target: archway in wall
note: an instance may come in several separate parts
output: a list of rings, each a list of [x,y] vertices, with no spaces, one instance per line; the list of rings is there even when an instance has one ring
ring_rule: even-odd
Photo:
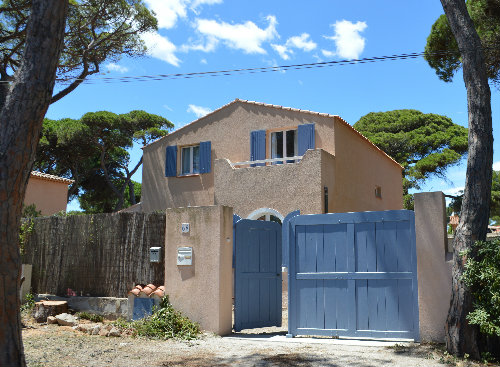
[[[282,224],[283,220],[284,220],[284,216],[276,210],[271,208],[261,208],[254,211],[247,216],[247,219],[256,220],[260,220],[278,222],[276,223]]]

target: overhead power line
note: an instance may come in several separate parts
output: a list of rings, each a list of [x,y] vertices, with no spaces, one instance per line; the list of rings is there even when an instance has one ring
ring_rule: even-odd
[[[310,63],[261,67],[232,69],[211,71],[184,73],[161,74],[153,75],[127,76],[108,77],[102,76],[93,77],[92,79],[83,79],[82,82],[86,84],[103,83],[155,81],[179,79],[188,79],[206,77],[210,77],[227,76],[241,74],[250,74],[272,72],[280,72],[290,70],[310,69],[346,65],[371,63],[378,62],[395,60],[414,59],[424,56],[430,53],[422,52],[416,52],[414,53],[408,53],[375,57],[370,57],[358,59],[351,59],[332,61]],[[70,83],[81,79],[70,78],[66,79],[55,79],[59,82],[64,83]],[[454,51],[443,51],[432,53],[442,55],[450,53],[454,53]]]
[[[77,79],[79,78],[58,78],[55,80],[61,84],[70,84],[76,81],[80,81],[84,84],[113,83],[122,83],[139,82],[197,78],[226,76],[246,74],[251,74],[273,72],[281,72],[291,70],[311,69],[347,65],[365,64],[369,63],[410,59],[414,59],[428,55],[437,55],[456,54],[460,51],[438,51],[436,52],[416,52],[374,57],[369,57],[358,59],[350,59],[310,63],[247,68],[231,69],[224,70],[182,73],[130,76],[94,76],[91,78]],[[483,47],[483,50],[498,49],[495,47]],[[0,81],[0,83],[8,83],[11,81]]]

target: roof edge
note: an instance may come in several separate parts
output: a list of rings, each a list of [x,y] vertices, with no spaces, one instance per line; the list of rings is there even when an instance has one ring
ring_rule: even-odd
[[[232,101],[226,104],[195,120],[187,124],[172,132],[143,146],[141,149],[151,146],[173,134],[174,134],[202,120],[209,116],[210,116],[231,105],[242,100],[237,98]]]
[[[212,115],[229,106],[238,102],[259,106],[269,107],[289,111],[303,113],[331,118],[337,118],[341,123],[349,128],[378,151],[388,158],[402,169],[404,168],[395,160],[385,152],[378,147],[362,134],[351,125],[338,115],[332,115],[327,113],[323,113],[283,106],[254,101],[244,100],[237,98],[232,101],[224,105],[202,117],[199,118],[183,126],[169,134],[154,141],[141,148],[143,149],[158,142],[167,137],[206,118],[207,117]]]
[[[64,183],[69,185],[74,183],[76,181],[69,179],[49,174],[44,173],[39,171],[33,171],[30,173],[30,177],[32,177],[43,180],[55,182]]]
[[[357,130],[351,125],[338,115],[333,116],[338,119],[342,124],[349,128],[365,141],[368,143],[378,151],[388,158],[394,163],[399,166],[399,168],[403,170],[405,168],[400,164],[393,158],[377,146],[361,133]]]

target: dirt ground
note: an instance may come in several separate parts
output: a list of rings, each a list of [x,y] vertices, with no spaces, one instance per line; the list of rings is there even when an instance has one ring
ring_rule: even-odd
[[[448,365],[467,366],[480,366],[461,360],[455,359],[443,352],[442,347],[434,345],[403,343],[392,345],[370,341],[350,341],[328,338],[286,338],[288,315],[284,299],[282,327],[276,327],[246,330],[223,337],[216,336],[212,334],[204,334],[200,339],[192,341],[161,341],[127,336],[117,337],[92,336],[65,326],[35,324],[33,320],[22,318],[28,328],[23,329],[23,338],[26,358],[29,367],[63,367],[67,366],[112,367],[138,367],[157,366],[172,367],[181,366],[192,367],[229,366],[258,367],[331,367],[354,366],[365,367],[388,366],[415,366],[428,367]]]
[[[44,325],[22,330],[27,364],[31,367],[95,366],[104,367],[135,367],[157,366],[174,367],[178,366],[197,367],[215,366],[274,367],[322,367],[358,366],[363,367],[388,366],[435,366],[452,365],[465,366],[470,364],[465,361],[455,360],[442,352],[440,348],[432,345],[400,344],[393,346],[371,346],[358,342],[353,345],[342,344],[342,340],[300,338],[286,339],[283,332],[275,332],[264,334],[238,333],[225,337],[204,334],[201,339],[193,341],[165,341],[149,340],[141,338],[92,336],[72,329],[55,325]]]

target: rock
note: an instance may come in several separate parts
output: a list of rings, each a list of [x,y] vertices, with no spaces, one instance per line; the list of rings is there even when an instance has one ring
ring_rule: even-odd
[[[47,319],[47,324],[58,324],[58,322],[56,318],[57,317],[52,316],[48,316]]]
[[[99,333],[101,329],[100,325],[97,325],[93,326],[93,327],[90,332],[91,335],[99,335]]]
[[[72,315],[65,313],[63,313],[55,316],[59,325],[64,326],[73,326],[77,325],[78,321],[76,317]]]
[[[121,336],[121,332],[118,328],[114,327],[109,331],[108,337],[109,336],[119,337]]]
[[[68,306],[67,301],[51,301],[43,300],[45,301],[36,302],[33,311],[33,317],[38,323],[42,323],[47,321],[48,316],[54,316],[58,314],[65,313],[68,311]]]
[[[104,328],[101,328],[101,329],[98,334],[98,335],[103,336],[108,336],[109,332],[109,331]]]
[[[77,330],[78,330],[82,332],[91,334],[91,333],[93,326],[94,325],[88,324],[79,324]]]

